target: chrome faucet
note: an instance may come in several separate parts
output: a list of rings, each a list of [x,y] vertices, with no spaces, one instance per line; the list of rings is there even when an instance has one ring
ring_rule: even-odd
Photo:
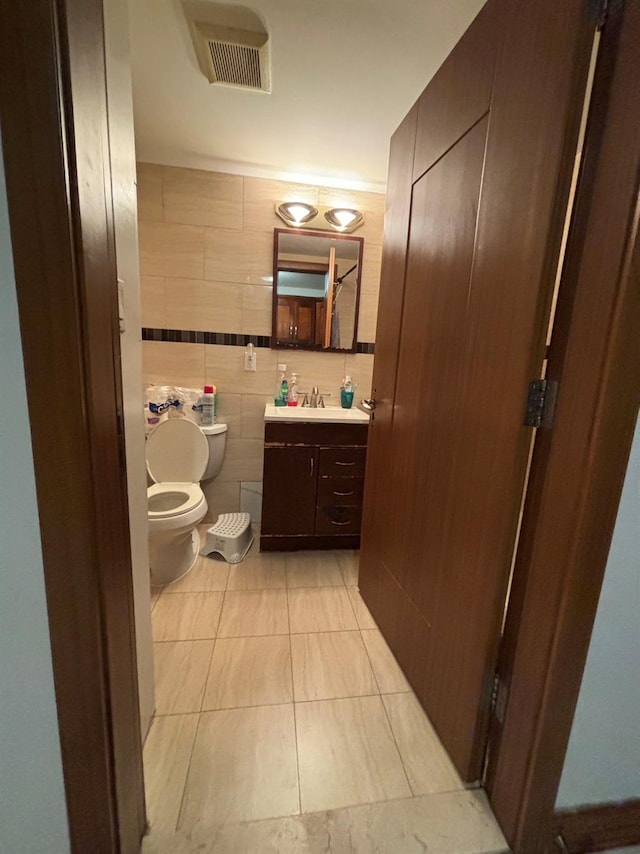
[[[330,394],[321,394],[318,387],[314,386],[310,394],[303,392],[298,392],[303,395],[303,400],[301,406],[311,408],[325,408],[324,398],[330,396]]]

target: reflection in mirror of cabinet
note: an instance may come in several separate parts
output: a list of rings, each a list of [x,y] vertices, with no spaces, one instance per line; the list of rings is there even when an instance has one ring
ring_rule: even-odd
[[[272,347],[279,348],[355,352],[364,238],[330,234],[315,231],[274,229],[273,312]]]

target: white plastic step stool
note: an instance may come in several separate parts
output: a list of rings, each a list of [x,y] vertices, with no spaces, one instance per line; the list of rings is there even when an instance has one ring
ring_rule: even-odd
[[[249,513],[237,512],[219,515],[215,524],[207,530],[205,542],[200,552],[201,556],[206,556],[217,551],[228,563],[236,564],[243,560],[253,542],[254,534],[251,525],[251,518]]]

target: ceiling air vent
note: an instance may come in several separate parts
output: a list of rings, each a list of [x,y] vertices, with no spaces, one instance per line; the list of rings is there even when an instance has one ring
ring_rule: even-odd
[[[267,92],[271,92],[269,69],[268,34],[252,31],[224,27],[201,22],[194,22],[193,27],[197,52],[201,67],[210,83],[220,84]]]

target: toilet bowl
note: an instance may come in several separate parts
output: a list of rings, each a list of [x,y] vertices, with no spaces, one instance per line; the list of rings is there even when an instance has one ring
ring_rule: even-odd
[[[168,584],[184,576],[193,566],[198,556],[199,538],[197,527],[207,513],[207,502],[200,486],[200,480],[217,474],[223,462],[227,426],[219,424],[202,429],[186,418],[167,420],[159,424],[148,437],[146,447],[147,472],[154,483],[147,489],[149,553],[152,585],[160,586]]]

